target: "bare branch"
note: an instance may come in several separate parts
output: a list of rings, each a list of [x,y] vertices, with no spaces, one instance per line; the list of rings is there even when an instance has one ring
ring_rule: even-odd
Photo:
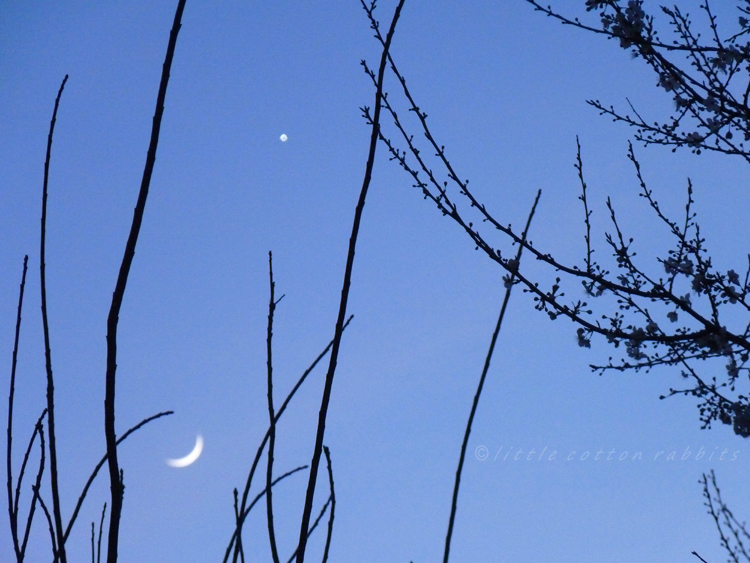
[[[149,190],[152,173],[154,168],[164,106],[173,58],[186,0],[179,0],[176,11],[164,62],[153,121],[150,143],[133,220],[119,272],[107,321],[107,357],[105,403],[105,432],[111,493],[111,504],[107,551],[107,563],[116,563],[118,555],[119,529],[123,498],[122,473],[119,466],[117,454],[117,440],[115,422],[115,403],[117,356],[117,332],[120,312],[142,222]]]
[[[301,523],[299,542],[297,550],[297,563],[303,563],[307,541],[309,524],[317,480],[317,476],[325,432],[327,414],[345,319],[356,247],[358,232],[371,179],[380,127],[380,116],[383,94],[382,88],[388,54],[397,23],[405,0],[400,0],[393,16],[381,57],[376,92],[369,152],[363,183],[355,212],[348,252],[338,316],[336,324],[334,340],[319,413],[316,440],[310,467],[310,473]],[[369,7],[362,1],[363,8],[371,15],[374,4]],[[373,28],[377,31],[377,25]]]

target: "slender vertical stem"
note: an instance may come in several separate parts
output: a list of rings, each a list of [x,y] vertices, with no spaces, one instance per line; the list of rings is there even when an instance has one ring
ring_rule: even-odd
[[[379,70],[369,152],[363,183],[355,213],[349,246],[339,309],[335,330],[334,342],[331,353],[319,414],[315,445],[311,462],[309,478],[300,529],[300,534],[297,552],[297,563],[303,563],[308,535],[308,531],[324,438],[327,414],[337,362],[344,322],[346,318],[346,313],[358,233],[368,190],[371,180],[380,128],[379,124],[382,101],[384,76],[389,48],[405,0],[400,0],[394,14],[382,53]]]
[[[24,256],[22,278],[20,286],[15,334],[10,381],[7,432],[7,452],[6,457],[8,508],[11,533],[17,560],[20,563],[23,559],[18,539],[18,516],[17,512],[14,508],[12,466],[12,434],[15,381],[22,314],[22,308],[26,277],[28,260],[28,255]]]
[[[171,67],[186,0],[179,0],[174,19],[162,72],[153,121],[149,147],[138,198],[130,231],[115,288],[107,321],[107,358],[105,392],[105,432],[111,493],[111,504],[107,551],[107,563],[116,563],[118,554],[119,530],[123,498],[123,484],[121,478],[122,473],[118,464],[115,419],[115,390],[117,359],[117,332],[120,312],[140,230],[155,162],[164,105]]]
[[[54,380],[52,366],[46,296],[45,253],[46,233],[46,209],[48,189],[49,169],[54,130],[59,103],[69,75],[65,75],[58,92],[50,125],[44,171],[41,225],[40,260],[41,305],[44,336],[47,383],[47,403],[48,441],[50,464],[50,474],[54,528],[58,549],[55,556],[55,560],[61,563],[67,563],[65,549],[62,543],[63,532],[59,496],[55,425],[54,398]]]
[[[272,349],[273,322],[275,310],[278,301],[275,300],[275,284],[273,279],[272,254],[269,250],[269,269],[270,291],[269,308],[267,330],[267,393],[269,420],[269,434],[267,463],[266,490],[267,522],[270,547],[274,563],[280,563],[275,536],[272,495],[273,469],[276,429],[276,420],[274,412],[273,395],[273,372]]]
[[[443,563],[448,563],[457,506],[460,483],[467,448],[473,422],[494,351],[497,339],[499,335],[513,286],[513,276],[509,276],[506,285],[506,289],[504,298],[485,361],[483,369],[474,398],[470,414],[468,419],[462,444],[458,466],[456,473],[448,529],[446,537]],[[537,194],[522,235],[522,241],[518,249],[515,260],[515,271],[518,270],[523,249],[525,245],[527,234],[541,194],[541,189]]]
[[[331,458],[329,448],[324,445],[324,453],[326,458],[329,480],[330,496],[331,508],[328,525],[328,528],[322,563],[327,563],[331,544],[335,513],[336,500]]]
[[[103,508],[99,525],[97,545],[97,556],[96,563],[101,563],[101,552],[102,534],[107,505],[105,501]]]

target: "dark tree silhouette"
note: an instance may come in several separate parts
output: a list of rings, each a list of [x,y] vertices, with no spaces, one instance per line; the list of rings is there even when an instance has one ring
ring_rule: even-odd
[[[645,180],[632,144],[627,150],[642,197],[647,200],[656,221],[665,224],[673,236],[673,246],[664,257],[654,257],[652,265],[636,258],[631,246],[633,239],[621,230],[612,202],[606,201],[612,229],[604,240],[614,259],[612,267],[601,264],[595,259],[580,143],[575,164],[580,181],[585,229],[583,263],[565,264],[531,242],[522,240],[521,234],[488,210],[451,163],[444,145],[438,142],[394,58],[389,56],[390,65],[413,121],[402,120],[393,97],[385,96],[384,109],[389,113],[395,137],[381,129],[380,138],[396,162],[412,177],[415,187],[470,238],[473,245],[504,270],[533,297],[536,308],[554,320],[564,316],[575,323],[578,345],[589,348],[595,336],[602,337],[620,352],[605,365],[591,365],[596,372],[650,369],[660,365],[679,366],[684,377],[692,382],[685,388],[668,390],[666,397],[680,394],[698,398],[699,417],[705,429],[715,421],[730,424],[739,436],[750,437],[750,404],[745,380],[750,354],[750,265],[720,272],[714,267],[693,208],[693,184],[688,180],[685,214],[680,220],[666,216]],[[703,45],[688,18],[677,9],[662,8],[674,29],[674,43],[663,43],[655,29],[654,19],[646,14],[640,1],[585,2],[587,10],[599,10],[601,28],[592,27],[528,0],[537,9],[567,24],[620,40],[620,45],[648,63],[657,74],[658,84],[675,98],[677,113],[664,124],[648,125],[644,119],[623,114],[596,101],[588,102],[604,113],[636,127],[636,138],[647,144],[665,144],[689,148],[695,152],[710,150],[749,158],[742,139],[750,139],[750,66],[750,45],[740,42],[750,31],[747,19],[740,17],[740,29],[721,40],[717,23],[706,1],[702,6],[714,36],[710,45]],[[522,245],[555,274],[555,281],[548,285],[531,277],[500,249],[503,240]],[[722,376],[704,376],[701,366],[706,360],[722,360],[725,365]],[[585,294],[585,299],[567,299],[562,284],[580,282]],[[683,66],[666,56],[681,55],[687,60]],[[749,8],[738,6],[743,15]],[[665,84],[666,75],[674,79]]]
[[[571,264],[560,262],[486,208],[452,164],[444,145],[438,141],[393,55],[389,53],[390,69],[399,86],[403,103],[385,93],[383,105],[390,117],[392,134],[382,129],[379,136],[394,160],[410,175],[414,186],[445,216],[451,219],[487,257],[506,271],[505,286],[519,285],[532,296],[536,308],[553,320],[564,317],[575,323],[578,346],[590,348],[595,337],[602,338],[619,352],[604,365],[591,365],[596,372],[652,369],[657,366],[676,366],[690,383],[686,388],[670,389],[664,396],[684,395],[697,398],[700,422],[705,429],[717,420],[731,426],[738,436],[750,437],[750,395],[746,378],[750,370],[750,254],[747,266],[722,272],[714,267],[693,208],[693,185],[688,179],[685,216],[677,220],[664,214],[652,189],[647,186],[632,144],[627,147],[641,195],[648,202],[655,220],[666,225],[675,241],[666,256],[654,257],[652,264],[644,264],[630,247],[634,240],[621,230],[611,200],[606,203],[612,229],[604,238],[613,258],[613,266],[604,266],[594,258],[587,188],[579,142],[575,164],[580,182],[585,230],[583,263]],[[709,39],[706,43],[688,15],[676,7],[661,7],[672,37],[663,40],[656,26],[657,19],[645,11],[642,0],[586,0],[584,8],[598,16],[598,22],[590,24],[532,0],[525,0],[537,10],[567,25],[614,39],[635,58],[642,60],[656,73],[657,86],[673,98],[675,113],[660,121],[650,121],[631,105],[629,114],[595,100],[587,102],[601,113],[636,128],[635,138],[643,144],[687,148],[696,154],[709,150],[750,160],[750,82],[750,0],[739,0],[737,26],[728,32],[722,30],[707,0],[698,7],[705,17]],[[719,498],[712,504],[704,474],[704,494],[719,529],[722,545],[735,562],[747,556],[739,536],[746,533]],[[500,246],[508,241],[524,248],[556,276],[552,284],[535,278]],[[584,299],[567,299],[562,283],[581,283]],[[714,372],[705,363],[711,360],[724,362],[721,376],[703,374]],[[739,545],[731,546],[721,526],[719,515]],[[407,118],[399,116],[398,103],[406,105]],[[366,74],[375,82],[375,74],[365,65]],[[449,523],[445,561],[448,554],[451,527]],[[719,495],[712,473],[711,484]]]
[[[361,108],[371,132],[367,163],[353,222],[333,339],[305,371],[278,408],[274,398],[272,335],[277,300],[270,252],[269,257],[270,292],[267,331],[267,388],[268,428],[259,445],[242,493],[234,489],[234,526],[223,561],[244,562],[243,527],[249,512],[265,497],[269,546],[274,563],[281,562],[275,531],[273,486],[307,468],[309,472],[298,542],[288,561],[304,562],[308,538],[329,513],[323,562],[328,561],[336,502],[331,454],[324,444],[327,415],[342,337],[351,319],[347,307],[357,242],[379,140],[439,212],[453,220],[474,244],[504,270],[505,293],[465,429],[456,472],[443,558],[448,563],[464,460],[475,415],[512,289],[518,285],[552,321],[563,316],[575,323],[578,346],[589,348],[596,337],[617,349],[620,355],[606,364],[590,366],[597,372],[649,369],[656,366],[678,366],[690,384],[684,389],[670,389],[667,395],[689,395],[698,399],[699,417],[705,429],[718,419],[744,438],[750,436],[750,392],[742,375],[750,373],[750,263],[743,274],[715,269],[693,209],[693,186],[688,180],[685,216],[677,220],[666,216],[644,179],[632,144],[627,151],[641,192],[658,222],[665,224],[674,238],[673,249],[647,266],[635,258],[630,239],[620,228],[612,203],[606,201],[613,231],[604,238],[614,260],[614,273],[595,259],[580,143],[576,160],[585,228],[583,261],[579,264],[562,263],[528,239],[528,230],[541,194],[537,195],[524,229],[520,232],[493,216],[452,166],[444,146],[437,141],[389,49],[405,0],[399,0],[386,35],[374,16],[376,2],[360,0],[383,51],[377,72],[361,62],[375,89],[374,109]],[[710,39],[704,43],[691,20],[677,8],[660,8],[674,37],[663,41],[656,29],[657,19],[645,12],[642,0],[585,1],[586,12],[598,16],[598,23],[589,24],[531,0],[525,0],[537,10],[568,25],[613,39],[655,71],[658,87],[673,97],[675,112],[663,121],[649,122],[633,106],[628,114],[596,101],[588,101],[598,112],[636,128],[636,141],[701,152],[707,150],[750,159],[750,65],[750,0],[738,1],[738,27],[724,36],[707,0],[701,5]],[[116,448],[132,433],[171,410],[150,416],[118,437],[115,424],[118,319],[140,231],[155,162],[165,98],[185,1],[178,0],[158,92],[150,142],[139,194],[108,317],[105,416],[106,451],[88,479],[66,525],[59,499],[55,425],[54,381],[47,313],[45,269],[46,205],[53,134],[66,76],[56,98],[48,139],[42,202],[40,271],[48,401],[33,429],[17,478],[13,480],[12,439],[16,365],[27,269],[26,257],[20,287],[10,382],[7,433],[7,498],[12,541],[17,563],[24,561],[30,530],[38,506],[46,519],[54,562],[66,562],[66,543],[90,487],[101,468],[107,463],[111,492],[106,550],[106,563],[117,563],[124,483]],[[277,423],[302,383],[330,351],[310,463],[274,476]],[[721,543],[733,561],[750,560],[745,544],[750,536],[723,501],[712,471],[701,480],[707,508],[717,527]],[[24,526],[19,523],[21,488],[38,437],[40,455]],[[388,67],[397,80],[413,122],[403,121],[383,88]],[[521,265],[522,252],[549,267],[556,279],[549,287],[531,277]],[[312,513],[321,457],[326,459],[329,494],[314,520]],[[100,561],[107,509],[105,502],[98,527],[91,525],[91,560]],[[264,487],[251,498],[251,484],[263,453],[267,454]],[[566,299],[562,282],[580,282],[586,299]],[[723,361],[723,376],[703,376],[705,361]],[[41,489],[45,470],[50,479],[51,509]],[[383,110],[398,140],[393,142],[380,123]],[[427,149],[415,140],[413,127],[425,137]]]

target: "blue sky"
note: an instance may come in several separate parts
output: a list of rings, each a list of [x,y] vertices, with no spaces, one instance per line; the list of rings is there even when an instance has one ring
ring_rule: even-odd
[[[121,316],[117,424],[120,432],[153,413],[173,408],[177,414],[146,427],[120,447],[126,487],[120,550],[122,561],[209,561],[221,558],[232,529],[232,489],[243,485],[254,451],[266,428],[265,337],[268,291],[267,252],[273,250],[277,294],[285,294],[275,318],[276,397],[287,390],[332,336],[352,218],[366,162],[369,133],[358,107],[373,104],[374,92],[359,60],[378,65],[378,48],[359,2],[279,2],[188,2],[178,43],[150,197]],[[0,358],[7,362],[0,383],[7,386],[22,256],[31,255],[16,395],[16,459],[44,403],[44,359],[39,310],[38,237],[44,152],[54,98],[64,74],[70,74],[58,116],[49,187],[47,272],[63,507],[66,519],[91,469],[104,452],[103,413],[106,317],[143,169],[161,66],[174,11],[174,2],[83,2],[5,4],[0,13]],[[750,448],[727,427],[702,430],[690,399],[657,397],[682,382],[674,370],[594,376],[588,367],[613,353],[602,341],[586,351],[575,346],[575,327],[534,311],[529,297],[517,291],[511,302],[469,445],[452,551],[452,561],[693,561],[692,549],[710,561],[724,560],[698,484],[701,473],[715,468],[723,494],[742,515]],[[333,393],[326,443],[331,448],[338,500],[331,561],[433,561],[441,558],[455,469],[464,426],[502,296],[501,272],[419,194],[380,147],[360,235],[349,309],[356,317],[346,333]],[[563,260],[582,263],[584,230],[574,163],[576,134],[580,137],[593,212],[593,234],[603,260],[608,195],[646,263],[672,243],[638,194],[626,150],[631,131],[595,113],[586,98],[624,106],[626,96],[655,120],[671,107],[647,68],[612,43],[547,19],[522,2],[407,2],[391,51],[456,168],[503,223],[522,224],[538,188],[544,190],[530,238]],[[748,198],[746,168],[729,158],[636,147],[647,179],[667,212],[682,213],[687,177],[696,186],[696,209],[717,265],[744,269]],[[310,461],[324,372],[320,369],[307,382],[278,427],[276,463],[279,473]],[[288,557],[296,541],[306,478],[298,475],[279,486],[275,496],[280,552]],[[67,548],[73,560],[88,559],[90,526],[110,494],[104,474],[93,488]],[[247,554],[270,560],[263,510],[256,511],[245,526]],[[205,438],[204,454],[193,466],[175,470],[163,461],[189,452],[198,433]],[[48,555],[45,526],[38,520],[29,561]],[[6,511],[2,511],[0,559],[11,558]],[[396,3],[382,1],[378,17],[387,22]],[[310,542],[309,557],[322,553],[321,534]],[[725,449],[737,455],[734,461],[707,458]],[[594,460],[599,449],[628,460]],[[528,451],[546,449],[544,460],[526,461]],[[526,452],[519,461],[503,460],[510,450]]]

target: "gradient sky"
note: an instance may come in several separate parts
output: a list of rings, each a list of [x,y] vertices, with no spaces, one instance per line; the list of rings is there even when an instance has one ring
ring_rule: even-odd
[[[272,249],[280,303],[275,320],[275,388],[278,402],[333,335],[352,217],[366,162],[369,132],[358,107],[375,103],[373,89],[359,63],[363,58],[376,68],[380,52],[359,1],[189,2],[177,46],[151,192],[120,321],[117,415],[118,432],[163,409],[177,412],[132,436],[120,449],[126,487],[120,546],[121,561],[220,561],[233,527],[232,488],[243,486],[255,449],[266,428],[265,339],[268,292],[267,252]],[[0,384],[7,386],[23,254],[31,255],[16,393],[15,471],[34,421],[44,406],[45,379],[38,276],[39,224],[44,155],[54,99],[64,74],[70,75],[58,115],[49,186],[47,272],[63,508],[66,520],[91,469],[104,453],[103,414],[106,317],[143,169],[158,82],[176,2],[7,2],[0,10],[0,361],[6,362]],[[575,327],[567,321],[550,322],[520,290],[512,299],[471,437],[453,542],[452,561],[693,562],[692,549],[713,563],[725,559],[697,480],[713,467],[727,501],[744,517],[750,447],[726,426],[702,431],[693,399],[657,397],[682,381],[675,370],[595,376],[588,364],[605,362],[613,350],[597,339],[589,351],[575,346]],[[441,559],[459,444],[503,293],[500,271],[426,201],[380,147],[358,245],[349,310],[356,316],[345,336],[332,398],[326,442],[331,449],[337,490],[337,508],[331,561],[424,563]],[[651,119],[664,118],[671,104],[646,66],[609,41],[546,19],[521,0],[472,1],[407,2],[391,50],[458,172],[502,222],[522,225],[537,189],[544,190],[530,236],[537,246],[569,262],[582,263],[584,226],[574,162],[576,134],[581,140],[599,258],[606,260],[607,195],[651,272],[672,243],[639,195],[626,150],[632,131],[598,115],[584,100],[596,98],[624,109],[627,97]],[[718,268],[745,270],[749,199],[746,165],[727,157],[636,147],[646,177],[668,214],[683,213],[687,178],[693,178],[701,227]],[[310,462],[324,371],[317,370],[278,425],[277,473]],[[299,474],[275,488],[277,532],[282,558],[295,547],[307,478]],[[110,496],[104,473],[93,488],[67,547],[72,561],[88,560],[91,525]],[[244,542],[251,561],[271,559],[262,508],[248,518]],[[206,439],[203,456],[188,469],[169,468],[164,459],[187,454],[199,433]],[[29,561],[48,558],[47,528],[40,517],[34,529]],[[6,510],[0,513],[0,560],[12,558]],[[324,534],[315,534],[308,548],[309,560],[318,560]],[[396,2],[383,0],[377,14],[386,27]],[[558,4],[584,17],[583,2]],[[526,461],[527,452],[546,449],[544,460]],[[600,449],[629,459],[594,459]],[[730,6],[721,5],[719,16],[734,24]],[[726,447],[737,459],[716,460]],[[532,264],[543,281],[555,276]],[[580,290],[576,282],[566,285],[571,298]],[[399,101],[392,77],[386,86]],[[503,456],[525,451],[517,462]],[[682,2],[696,13],[698,2]]]

